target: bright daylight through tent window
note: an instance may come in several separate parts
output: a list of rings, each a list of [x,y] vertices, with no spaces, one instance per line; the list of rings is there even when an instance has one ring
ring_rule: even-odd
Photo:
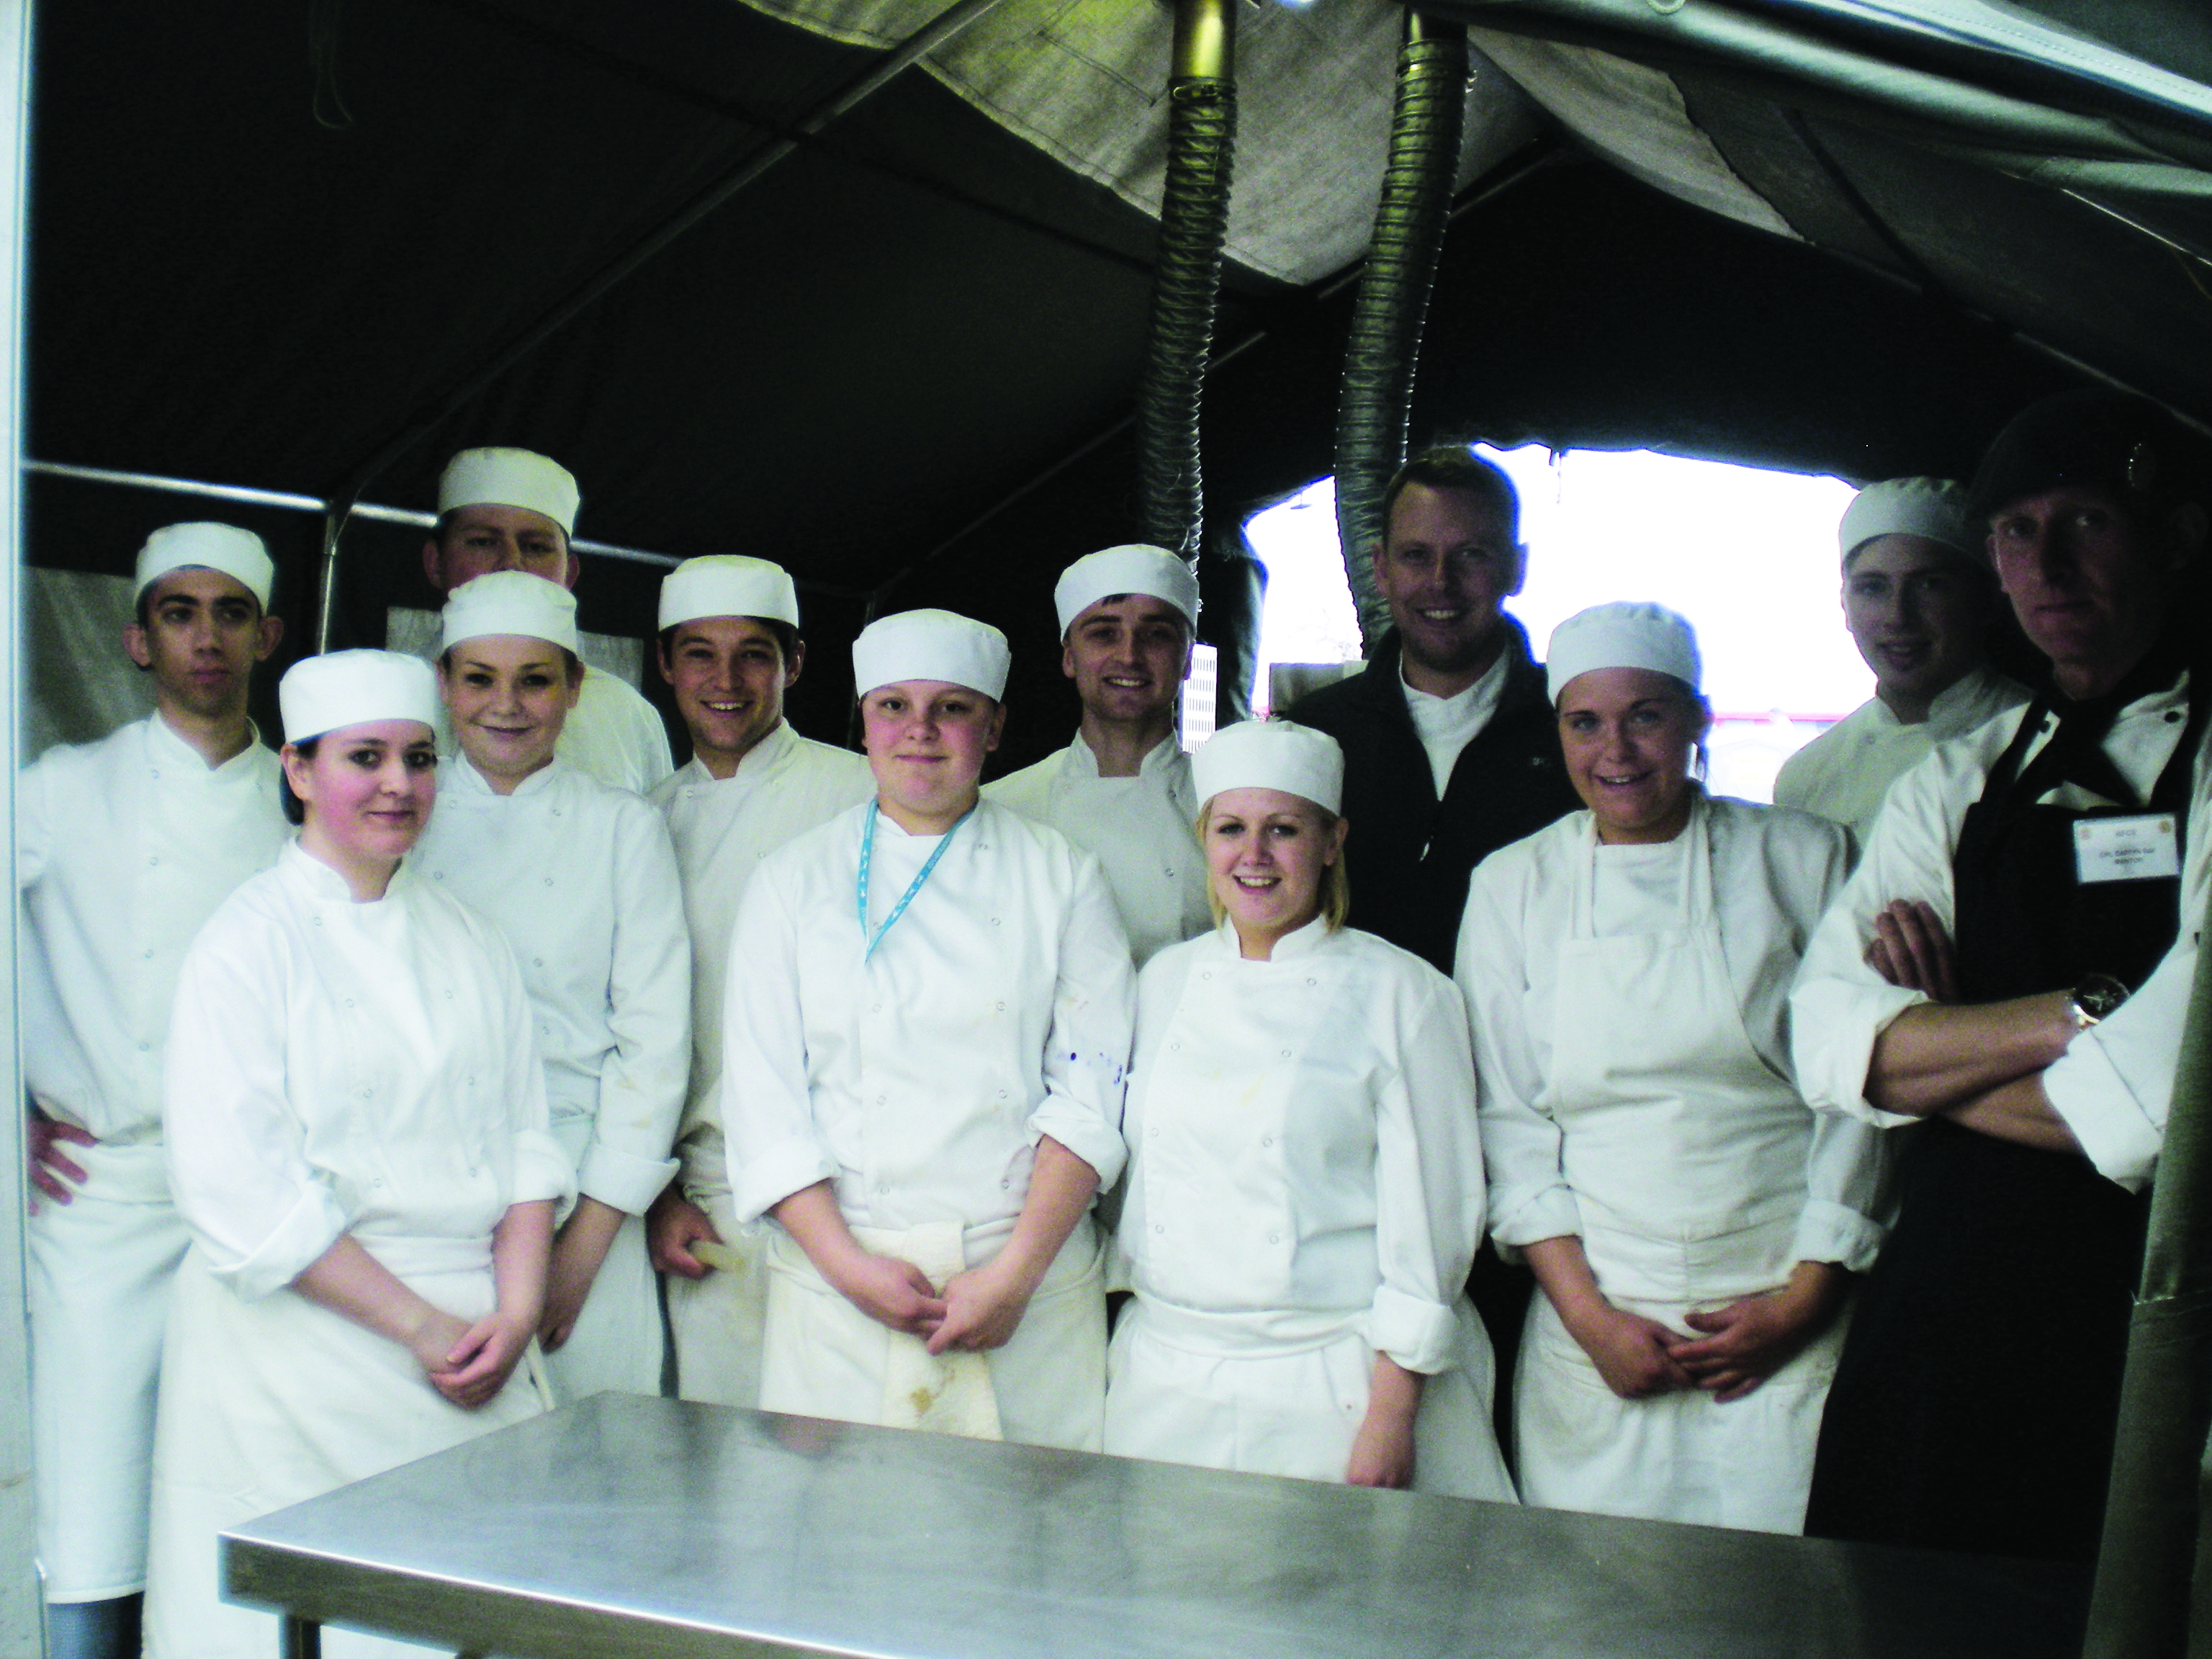
[[[1705,659],[1707,693],[1716,714],[1710,783],[1716,793],[1770,801],[1775,772],[1791,752],[1872,695],[1873,680],[1841,624],[1836,526],[1854,489],[1841,481],[1638,452],[1475,448],[1511,476],[1520,496],[1529,568],[1524,590],[1508,607],[1525,625],[1540,659],[1553,627],[1583,607],[1612,599],[1651,599],[1680,611],[1695,624]],[[1255,713],[1267,702],[1275,664],[1355,664],[1360,655],[1356,623],[1337,545],[1333,481],[1326,477],[1250,520],[1248,538],[1269,574],[1255,691]]]

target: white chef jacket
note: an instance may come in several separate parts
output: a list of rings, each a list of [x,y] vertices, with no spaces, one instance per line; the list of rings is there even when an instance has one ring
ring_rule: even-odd
[[[1096,757],[1080,733],[1066,748],[984,787],[985,796],[1058,830],[1079,848],[1099,859],[1139,968],[1165,946],[1207,931],[1211,925],[1206,874],[1194,827],[1199,806],[1189,758],[1172,735],[1147,753],[1135,778],[1100,777]]]
[[[723,1115],[738,1215],[749,1221],[805,1187],[831,1179],[848,1224],[894,1231],[950,1221],[975,1237],[1009,1231],[1026,1197],[1037,1139],[1048,1134],[1094,1169],[1103,1188],[1118,1178],[1127,1157],[1120,1127],[1134,998],[1129,951],[1098,863],[1054,831],[986,799],[956,830],[927,883],[866,961],[855,894],[863,830],[876,813],[868,926],[879,928],[941,837],[909,837],[871,802],[842,813],[763,860],[738,908],[725,1014]]]
[[[1474,1110],[1474,1075],[1463,1008],[1451,983],[1422,961],[1372,935],[1316,921],[1277,941],[1267,961],[1246,961],[1228,924],[1158,956],[1139,979],[1138,1035],[1125,1126],[1132,1156],[1117,1243],[1139,1294],[1188,1310],[1237,1316],[1293,1344],[1356,1312],[1365,1343],[1413,1371],[1434,1373],[1450,1359],[1455,1312],[1486,1218],[1483,1158]]]
[[[508,946],[494,927],[402,864],[382,900],[356,904],[340,875],[302,851],[295,839],[270,869],[238,888],[195,939],[180,971],[164,1094],[164,1121],[173,1196],[213,1276],[247,1301],[282,1290],[347,1232],[394,1273],[452,1272],[489,1263],[491,1231],[513,1204],[573,1194],[570,1163],[552,1136],[528,998]]]
[[[1927,720],[1904,724],[1879,696],[1870,699],[1784,762],[1773,789],[1776,802],[1845,824],[1863,848],[1887,792],[1897,778],[1927,757],[1937,744],[1962,737],[2030,697],[2025,686],[1986,669],[1977,669],[1962,677],[1933,699]]]
[[[1502,698],[1510,653],[1502,650],[1489,669],[1471,685],[1447,698],[1420,691],[1404,679],[1401,662],[1401,682],[1411,716],[1430,764],[1437,799],[1443,799],[1461,751],[1490,723]]]
[[[1593,816],[1584,810],[1493,854],[1475,869],[1458,945],[1455,975],[1467,996],[1474,1033],[1492,1233],[1502,1245],[1516,1246],[1585,1231],[1577,1200],[1562,1171],[1562,1131],[1540,1103],[1553,1069],[1553,1030],[1561,999],[1572,1007],[1577,987],[1559,981],[1559,943],[1571,935],[1575,872],[1594,845]],[[1713,901],[1730,980],[1752,1049],[1782,1080],[1790,1079],[1789,988],[1791,970],[1845,868],[1845,839],[1834,826],[1798,813],[1715,798],[1707,802]],[[1813,1123],[1805,1171],[1807,1194],[1788,1259],[1835,1262],[1856,1272],[1869,1266],[1881,1244],[1881,1159],[1864,1127],[1823,1114]],[[1638,908],[1633,894],[1601,878],[1591,921],[1596,934],[1647,930],[1626,915]],[[1586,1018],[1602,1023],[1607,1011],[1591,1007]]]
[[[637,795],[604,785],[559,758],[523,781],[510,795],[499,795],[464,756],[441,764],[435,811],[409,865],[495,925],[510,944],[527,989],[556,1135],[576,1152],[578,1190],[629,1214],[641,1214],[676,1171],[671,1151],[688,1077],[690,1008],[690,951],[673,852],[661,817]]]
[[[556,748],[556,757],[603,783],[643,796],[672,775],[674,769],[666,727],[659,713],[639,691],[618,677],[586,663],[577,704],[569,711]],[[448,718],[441,704],[434,726],[440,755],[453,757],[459,752]],[[431,651],[427,659],[435,664],[439,653]]]
[[[179,965],[195,933],[234,889],[274,860],[289,833],[279,804],[277,756],[258,742],[213,769],[157,713],[88,744],[49,750],[17,781],[17,868],[29,922],[24,949],[24,1055],[28,1086],[45,1108],[107,1142],[150,1141],[160,1134],[161,1067]]]
[[[740,898],[756,867],[779,847],[874,795],[874,781],[864,756],[803,738],[784,722],[748,752],[730,778],[718,781],[696,757],[653,791],[651,800],[665,814],[676,854],[692,948],[692,1043],[689,1085],[677,1146],[685,1194],[702,1205],[729,1191],[718,1115],[710,1109],[721,1079],[722,1016],[731,937]]]
[[[1966,811],[1981,797],[1989,773],[2019,730],[2023,710],[2009,712],[1938,750],[1896,783],[1853,876],[1813,936],[1792,996],[1796,1059],[1805,1097],[1816,1107],[1888,1127],[1917,1121],[1875,1109],[1863,1095],[1875,1041],[1899,1013],[1928,998],[1884,981],[1863,959],[1875,915],[1893,900],[1926,902],[1948,930],[1956,924],[1952,859]],[[2167,961],[2136,997],[2045,1074],[2046,1091],[2098,1170],[2123,1184],[2141,1185],[2154,1164],[2191,974],[2212,879],[2212,817],[2206,814],[2211,731],[2194,757],[2180,898],[2181,930]],[[2180,741],[2187,711],[2185,676],[2176,687],[2137,699],[2121,710],[2102,746],[2118,772],[2145,799]],[[2107,804],[2069,783],[2042,799],[2072,808]],[[2021,762],[2031,761],[2057,723],[2052,715]]]

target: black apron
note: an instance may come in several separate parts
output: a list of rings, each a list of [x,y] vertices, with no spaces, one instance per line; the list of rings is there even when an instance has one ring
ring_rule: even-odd
[[[2055,1559],[2092,1560],[2098,1550],[2131,1306],[2141,1274],[2148,1199],[2106,1181],[2083,1157],[2030,1149],[1936,1120],[1911,1127],[1897,1165],[1898,1220],[1861,1290],[1823,1421],[1808,1517],[1808,1533],[1877,1542]],[[2059,737],[2023,769],[2021,759],[2051,705],[2039,698],[1965,818],[1954,860],[1956,954],[1963,1000],[1978,1004],[2070,988],[2094,971],[2141,987],[2179,931],[2179,877],[2082,884],[2076,880],[2074,826],[2081,819],[2170,811],[2185,833],[2195,752],[2211,697],[2196,673],[2182,737],[2145,805],[2079,811],[2036,804],[2066,776],[2087,782],[2108,799],[2133,798],[2096,743],[2073,744],[2071,760],[2057,756]]]

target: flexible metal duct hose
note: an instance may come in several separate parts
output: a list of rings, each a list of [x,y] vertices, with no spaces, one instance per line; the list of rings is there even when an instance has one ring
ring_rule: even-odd
[[[1389,624],[1389,609],[1376,588],[1370,552],[1382,535],[1382,491],[1404,458],[1411,393],[1427,306],[1448,219],[1462,139],[1468,63],[1465,30],[1462,26],[1410,12],[1400,59],[1395,112],[1382,191],[1348,338],[1335,455],[1335,502],[1341,546],[1364,647],[1370,652]]]
[[[1202,531],[1200,419],[1201,394],[1210,353],[1231,192],[1236,110],[1231,59],[1234,0],[1178,0],[1170,115],[1169,143],[1150,326],[1138,404],[1140,484],[1146,533],[1156,544],[1192,559],[1199,552]]]

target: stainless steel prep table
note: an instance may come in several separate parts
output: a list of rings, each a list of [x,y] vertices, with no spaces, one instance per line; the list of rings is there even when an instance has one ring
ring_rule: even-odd
[[[2069,1569],[1536,1510],[996,1444],[606,1394],[255,1522],[225,1535],[231,1597],[288,1613],[288,1650],[313,1652],[316,1623],[356,1625],[463,1650],[557,1659],[817,1653],[895,1659],[1739,1659],[1740,1656],[1832,1656],[1834,1659],[2036,1659],[2079,1654],[2087,1575]]]

